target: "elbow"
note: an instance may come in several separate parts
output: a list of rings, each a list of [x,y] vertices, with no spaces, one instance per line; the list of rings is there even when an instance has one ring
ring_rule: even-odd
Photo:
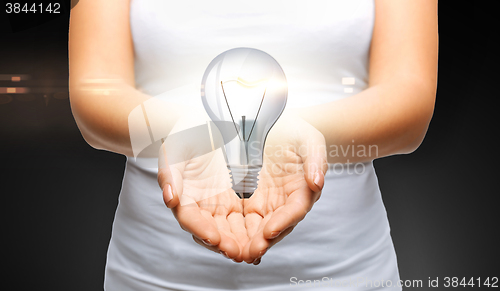
[[[434,113],[436,94],[436,80],[432,79],[428,80],[420,80],[420,82],[413,82],[413,86],[409,86],[414,93],[413,98],[409,99],[409,103],[405,104],[411,110],[403,110],[402,112],[410,113],[401,118],[405,121],[404,122],[403,134],[401,135],[402,141],[400,149],[400,153],[405,154],[410,154],[417,150],[423,142],[433,115]]]
[[[407,142],[402,145],[398,153],[401,154],[410,154],[416,151],[420,146],[423,142],[425,135],[426,132],[423,132],[420,137],[414,139]]]
[[[140,101],[147,100],[141,94],[139,98],[135,98],[134,91],[130,90],[132,87],[120,79],[113,79],[106,76],[104,77],[99,76],[83,79],[74,77],[70,78],[69,87],[71,111],[84,140],[94,149],[103,150],[128,155],[131,148],[129,133],[129,115],[132,109],[135,108]],[[134,95],[130,98],[125,98],[122,96],[127,96]]]
[[[83,138],[88,145],[95,149],[100,150],[104,149],[103,145],[100,143],[98,138],[96,138],[95,134],[92,133],[92,131],[88,130],[85,124],[85,121],[80,118],[76,117],[79,115],[74,111],[76,110],[71,110],[73,111],[73,115],[75,119],[78,128]]]
[[[93,132],[89,129],[90,125],[86,117],[85,103],[82,102],[81,94],[80,90],[70,87],[70,104],[71,110],[77,126],[85,142],[93,148],[99,150],[103,149],[102,145],[101,145]]]
[[[410,154],[416,151],[420,147],[423,142],[427,132],[433,114],[434,106],[432,105],[427,108],[426,112],[421,116],[417,122],[410,126],[403,136],[403,141],[400,148],[399,153],[402,154]]]
[[[93,138],[93,135],[87,131],[82,129],[82,126],[78,125],[78,121],[77,123],[78,127],[80,131],[85,142],[93,148],[97,150],[103,150],[104,148],[94,136]]]

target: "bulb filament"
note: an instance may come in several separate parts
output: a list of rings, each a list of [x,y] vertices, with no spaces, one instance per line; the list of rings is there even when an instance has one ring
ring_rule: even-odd
[[[247,139],[245,140],[245,116],[242,116],[242,134],[241,138],[236,124],[233,117],[225,92],[222,80],[221,82],[221,86],[224,97],[232,120],[235,127],[237,133],[240,138],[241,139],[239,140],[248,141],[249,140],[255,126],[256,121],[260,111],[266,93],[267,87],[265,89],[258,109],[257,113],[255,117],[249,134]],[[237,82],[241,83],[247,87],[254,86],[256,85],[250,85],[243,82],[243,80],[238,79]],[[256,83],[261,83],[265,81],[260,81]]]

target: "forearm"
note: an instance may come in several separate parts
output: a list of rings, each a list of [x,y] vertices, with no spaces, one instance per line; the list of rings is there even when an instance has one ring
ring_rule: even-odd
[[[325,137],[329,163],[344,162],[363,162],[386,156],[412,152],[419,146],[422,141],[433,113],[435,96],[435,85],[430,82],[420,82],[399,80],[393,80],[395,82],[378,84],[365,90],[358,94],[341,100],[317,106],[296,110],[296,113],[320,131]]]
[[[71,80],[70,87],[71,108],[78,126],[84,138],[92,147],[131,156],[137,155],[138,150],[143,149],[133,144],[150,144],[167,135],[184,110],[181,106],[158,100],[139,91],[119,79],[101,78],[90,78],[81,80]],[[156,155],[157,152],[153,150],[149,155]],[[156,134],[152,135],[153,129]]]
[[[70,96],[71,107],[78,126],[85,140],[93,147],[131,156],[139,153],[144,154],[144,147],[166,135],[182,112],[178,107],[158,100],[140,92],[135,88],[134,63],[134,52],[132,36],[130,29],[130,8],[129,1],[115,0],[86,0],[81,2],[71,10],[69,41]],[[158,155],[153,149],[152,154]]]

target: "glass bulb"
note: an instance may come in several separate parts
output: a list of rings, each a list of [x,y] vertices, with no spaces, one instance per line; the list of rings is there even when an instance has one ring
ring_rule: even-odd
[[[263,51],[251,48],[236,48],[223,52],[210,62],[204,74],[201,85],[201,95],[203,104],[209,116],[215,124],[228,124],[224,122],[232,122],[234,127],[218,126],[225,144],[226,161],[232,177],[232,188],[242,198],[247,198],[251,196],[257,187],[258,175],[262,167],[265,141],[268,133],[283,111],[286,104],[288,91],[285,75],[281,67],[275,59]]]

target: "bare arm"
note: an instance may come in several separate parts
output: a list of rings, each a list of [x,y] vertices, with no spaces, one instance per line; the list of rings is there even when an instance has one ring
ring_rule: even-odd
[[[376,0],[375,24],[370,54],[369,72],[370,76],[369,88],[358,94],[345,99],[301,110],[296,112],[325,135],[328,152],[334,146],[347,148],[348,145],[356,145],[354,157],[351,150],[345,157],[342,153],[336,157],[334,151],[328,156],[329,162],[359,162],[372,160],[379,157],[412,152],[419,146],[423,139],[433,113],[436,93],[438,45],[437,20],[437,0],[423,0],[419,1],[405,0]],[[362,145],[366,148],[366,155],[356,153]],[[375,146],[371,156],[368,156],[368,146]]]
[[[376,18],[370,56],[370,81],[368,89],[354,96],[324,105],[311,107],[298,113],[325,135],[327,145],[345,146],[352,145],[377,146],[377,151],[370,156],[351,156],[329,157],[329,162],[362,161],[395,154],[411,152],[417,148],[425,135],[434,107],[437,73],[437,0],[409,1],[376,0]],[[134,86],[133,48],[129,22],[129,0],[113,0],[103,1],[88,0],[80,2],[72,11],[70,30],[70,88],[72,109],[83,136],[92,147],[132,155],[128,126],[130,112],[150,97],[136,90]],[[178,106],[167,104],[161,108],[156,108],[163,113],[153,115],[165,120],[156,120],[155,123],[170,127],[181,114]]]
[[[135,89],[134,76],[134,52],[129,20],[129,0],[83,0],[71,10],[69,42],[70,70],[70,93],[71,107],[78,126],[85,140],[94,148],[107,150],[131,156],[132,150],[129,132],[130,122],[144,123],[144,120],[135,120],[129,118],[130,113],[151,97]],[[164,132],[168,132],[183,111],[178,106],[162,102],[161,105],[147,110],[156,110],[162,114],[150,113],[148,123],[160,124],[165,127]],[[143,135],[149,139],[147,131]]]

